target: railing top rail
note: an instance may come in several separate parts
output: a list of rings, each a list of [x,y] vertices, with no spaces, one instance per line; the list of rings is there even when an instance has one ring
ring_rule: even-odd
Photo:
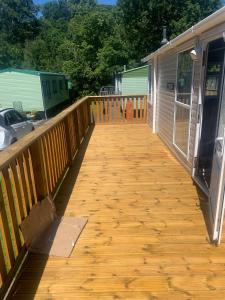
[[[76,102],[64,110],[56,116],[49,120],[41,126],[34,131],[29,134],[25,136],[14,144],[13,144],[7,149],[0,153],[0,172],[6,165],[7,167],[10,163],[12,161],[21,153],[25,150],[33,143],[40,138],[55,126],[61,121],[69,114],[73,111],[83,103],[89,99],[89,98],[90,97],[86,96]]]
[[[104,98],[108,98],[123,97],[131,97],[129,98],[144,97],[148,95],[128,95],[130,94],[126,95],[127,94],[122,95],[118,95],[114,94],[116,95],[103,95],[93,96],[89,96],[90,99],[101,98],[99,99]]]

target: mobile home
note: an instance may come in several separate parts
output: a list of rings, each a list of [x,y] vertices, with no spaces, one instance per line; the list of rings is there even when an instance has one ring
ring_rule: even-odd
[[[41,112],[49,117],[62,106],[63,107],[69,100],[68,84],[67,83],[66,76],[63,74],[46,72],[42,72],[31,70],[17,69],[10,68],[6,69],[0,70],[0,109],[12,107],[24,112]]]
[[[116,94],[129,95],[147,95],[148,93],[148,76],[149,68],[148,64],[143,66],[127,70],[120,73],[116,76],[115,82],[115,86]]]
[[[148,101],[149,115],[148,121],[154,132],[157,133],[186,168],[196,183],[203,191],[209,199],[209,207],[211,223],[212,238],[216,243],[220,242],[221,233],[223,221],[224,205],[225,171],[224,173],[225,161],[225,87],[224,83],[225,49],[225,7],[203,20],[143,59],[143,61],[151,66],[151,77]]]

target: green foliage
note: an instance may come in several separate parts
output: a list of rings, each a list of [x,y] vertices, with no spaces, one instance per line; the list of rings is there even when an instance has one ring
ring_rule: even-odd
[[[42,10],[42,14],[44,18],[44,19],[53,20],[69,20],[71,17],[71,11],[70,6],[67,0],[61,0],[57,1],[54,1],[48,2],[43,6]]]
[[[126,37],[130,47],[132,48],[132,56],[137,59],[146,55],[160,46],[160,42],[162,39],[162,26],[166,24],[168,32],[168,37],[172,38],[178,35],[199,21],[212,13],[216,10],[221,7],[221,0],[163,0],[148,0],[150,1],[142,0],[118,0],[118,6],[121,11],[121,20],[124,30],[124,37]]]
[[[10,66],[17,66],[17,67],[21,66],[21,64],[23,60],[23,49],[20,44],[9,44],[6,40],[4,35],[2,34],[0,34],[0,68],[4,68]]]
[[[118,6],[99,6],[95,0],[55,0],[47,3],[37,9],[32,0],[0,0],[0,68],[9,67],[23,67],[46,71],[63,72],[70,75],[78,95],[97,93],[102,85],[112,85],[115,73],[122,70],[124,64],[133,67],[138,66],[141,58],[158,48],[162,37],[162,26],[166,24],[168,31],[168,37],[172,38],[179,34],[220,7],[220,0],[118,0]]]
[[[6,40],[11,43],[24,43],[26,39],[30,39],[34,37],[38,32],[38,21],[36,17],[37,9],[32,0],[0,0],[0,25],[1,33],[5,34]]]
[[[41,31],[35,40],[27,41],[24,51],[24,66],[27,67],[45,71],[62,72],[62,59],[59,61],[58,49],[62,43],[65,36],[64,30],[67,30],[67,26],[62,21],[58,21],[52,22],[51,20],[47,20],[43,19],[42,22]]]
[[[71,76],[78,90],[81,94],[85,94],[98,91],[102,85],[111,82],[115,72],[119,70],[123,64],[127,62],[128,59],[126,51],[122,42],[116,32],[116,13],[114,9],[109,9],[101,7],[93,9],[88,13],[84,15],[77,14],[74,18],[71,19],[68,30],[68,35],[60,49],[60,53],[64,59],[62,69]],[[71,52],[67,50],[71,48]]]
[[[0,0],[0,68],[10,67],[8,66],[20,67],[23,63],[24,45],[27,39],[33,39],[39,32],[39,23],[37,17],[36,18],[37,9],[32,0]]]

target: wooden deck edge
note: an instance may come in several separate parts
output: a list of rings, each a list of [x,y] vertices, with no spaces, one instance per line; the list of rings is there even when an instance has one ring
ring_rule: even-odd
[[[27,250],[25,245],[24,245],[21,251],[21,252],[17,258],[16,264],[14,266],[10,271],[8,274],[7,280],[1,288],[0,291],[0,299],[2,299],[6,300],[11,298],[12,294],[18,279],[22,268],[26,261],[28,254],[28,250]]]

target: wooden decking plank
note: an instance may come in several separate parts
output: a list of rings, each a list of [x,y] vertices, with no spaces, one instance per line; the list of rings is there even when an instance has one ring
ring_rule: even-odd
[[[58,213],[72,216],[79,215],[89,216],[89,220],[70,258],[44,257],[40,255],[30,255],[14,292],[13,299],[96,299],[127,299],[131,300],[168,299],[224,299],[225,289],[225,243],[218,248],[210,245],[204,218],[202,209],[207,209],[207,203],[198,192],[189,175],[165,147],[158,137],[152,133],[146,124],[127,124],[125,125],[96,125],[78,175],[75,181],[75,167],[71,169],[57,196],[56,201]]]

